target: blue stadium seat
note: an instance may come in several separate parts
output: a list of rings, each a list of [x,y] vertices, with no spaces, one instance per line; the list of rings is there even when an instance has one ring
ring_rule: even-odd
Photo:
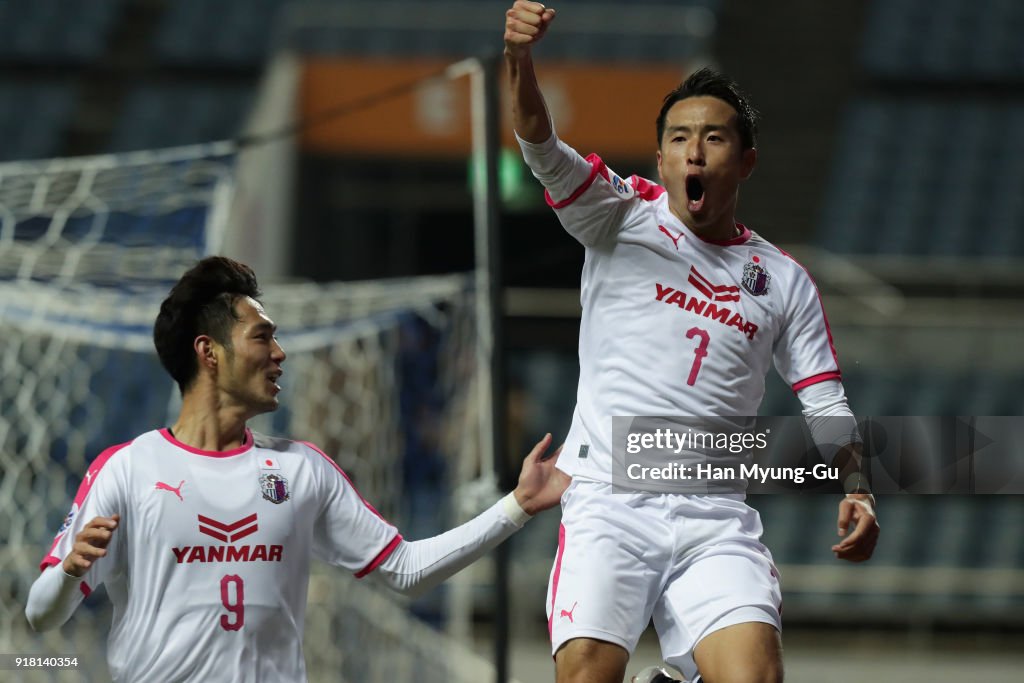
[[[766,494],[751,497],[749,503],[760,511],[764,528],[763,541],[772,551],[777,563],[796,563],[806,561],[808,552],[804,547],[802,530],[806,515],[806,503],[812,496]]]
[[[977,500],[970,496],[930,496],[924,499],[928,512],[928,524],[934,530],[933,534],[924,533],[924,529],[919,528],[916,533],[932,537],[919,548],[920,554],[914,558],[905,558],[922,566],[944,566],[973,567],[978,566],[977,550],[984,537],[979,539],[976,518],[978,510]],[[935,543],[935,536],[941,537],[941,542]]]
[[[1024,523],[1024,496],[1007,496],[983,496],[984,503],[978,516],[976,532],[988,541],[978,551],[979,565],[997,568],[1019,568],[1024,565],[1024,537],[1018,531]]]
[[[1013,103],[950,102],[926,99],[912,101],[872,99],[854,103],[841,126],[818,234],[818,243],[832,251],[859,254],[880,254],[999,257],[1024,256],[1024,236],[1018,226],[1024,224],[1024,200],[1019,188],[1024,187],[1024,133],[1024,105]],[[950,130],[958,131],[955,164],[950,165]]]
[[[123,0],[89,0],[85,2],[67,2],[63,0],[7,0],[0,4],[0,61],[13,61],[44,64],[83,64],[92,62],[102,55],[106,40],[120,10]]]
[[[771,416],[800,415],[801,408],[800,403],[790,387],[784,382],[777,372],[773,370],[766,376],[765,389],[765,394],[758,412],[760,415]]]
[[[3,133],[4,142],[0,149],[0,161],[46,158],[56,156],[60,151],[63,136],[71,122],[74,111],[74,90],[70,85],[53,83],[47,84],[0,83],[0,129]]]
[[[387,4],[375,9],[375,27],[345,27],[329,21],[324,26],[302,25],[288,37],[290,47],[304,53],[379,56],[408,55],[453,58],[494,53],[500,49],[502,4],[496,0],[474,3],[479,9],[489,4],[498,19],[469,27],[454,26],[432,30],[407,27],[409,17],[404,15],[389,24],[388,12],[431,12],[413,3]],[[643,3],[656,13],[659,5],[670,9],[703,8],[707,12],[697,15],[693,29],[699,34],[703,28],[707,34],[691,40],[652,39],[649,33],[624,31],[609,33],[570,27],[555,41],[544,41],[537,50],[545,59],[590,62],[679,62],[709,49],[714,30],[714,20],[720,10],[721,0],[654,0]],[[587,5],[614,4],[598,2]]]
[[[252,88],[242,86],[228,87],[176,84],[162,86],[150,85],[139,87],[128,95],[108,146],[109,150],[115,152],[209,142],[233,137],[240,133],[254,93]]]
[[[870,75],[892,79],[946,82],[962,80],[1010,83],[1024,83],[1024,44],[1018,39],[1024,27],[1024,4],[1013,0],[977,0],[968,3],[957,0],[875,0],[870,6],[865,27],[862,62]]]
[[[160,27],[157,38],[157,56],[163,64],[206,66],[258,66],[264,61],[270,50],[278,17],[285,0],[223,0],[213,3],[202,0],[176,0],[168,5],[168,12]]]

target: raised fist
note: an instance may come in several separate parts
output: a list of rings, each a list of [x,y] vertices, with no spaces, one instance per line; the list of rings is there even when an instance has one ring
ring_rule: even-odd
[[[555,10],[547,8],[541,3],[524,0],[517,0],[506,13],[505,31],[504,35],[505,53],[511,56],[519,56],[528,54],[531,47],[540,40],[555,17]]]

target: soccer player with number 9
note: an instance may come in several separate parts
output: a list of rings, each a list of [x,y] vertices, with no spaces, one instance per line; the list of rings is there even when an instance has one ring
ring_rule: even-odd
[[[182,390],[182,410],[173,426],[144,433],[128,443],[107,449],[91,462],[68,515],[41,564],[42,575],[33,583],[25,615],[37,631],[62,625],[93,587],[104,583],[115,608],[107,655],[113,681],[166,683],[177,681],[302,681],[306,678],[302,641],[310,562],[313,554],[360,577],[374,572],[391,588],[409,594],[421,593],[463,568],[518,530],[533,513],[556,505],[569,479],[554,468],[558,458],[543,458],[552,438],[548,434],[525,459],[516,489],[473,520],[433,538],[408,542],[364,500],[335,462],[311,443],[269,437],[250,431],[245,424],[251,417],[276,409],[286,353],[277,340],[276,327],[260,303],[257,280],[249,267],[224,257],[208,257],[184,274],[163,302],[153,330],[159,359]]]

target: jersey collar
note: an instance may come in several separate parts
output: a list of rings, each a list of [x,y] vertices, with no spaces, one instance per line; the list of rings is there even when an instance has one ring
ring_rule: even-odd
[[[239,447],[228,451],[209,451],[195,448],[177,440],[168,428],[159,429],[159,432],[168,442],[190,453],[210,457],[227,457],[237,455],[246,452],[253,446],[254,440],[251,431],[246,427],[243,442]]]
[[[734,222],[739,234],[731,238],[724,240],[719,240],[707,239],[697,234],[691,229],[670,210],[666,205],[665,209],[670,219],[681,229],[688,235],[695,239],[708,244],[712,244],[718,246],[738,246],[743,244],[750,240],[752,236],[752,232],[743,224],[739,222]]]

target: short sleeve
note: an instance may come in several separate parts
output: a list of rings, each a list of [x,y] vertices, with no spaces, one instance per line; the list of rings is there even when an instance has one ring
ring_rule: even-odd
[[[52,565],[60,565],[72,550],[75,537],[95,517],[109,517],[115,514],[121,514],[123,519],[127,499],[122,468],[123,459],[116,456],[129,444],[122,444],[106,450],[91,462],[77,492],[69,512],[57,533],[49,551],[40,564],[40,571]],[[83,577],[82,590],[87,595],[95,588],[120,571],[123,559],[124,530],[119,526],[114,532],[111,542],[107,548],[107,555],[95,561]]]
[[[545,193],[546,201],[555,211],[564,228],[584,246],[591,247],[610,240],[628,224],[633,213],[642,202],[656,199],[665,190],[652,182],[635,175],[623,178],[610,169],[598,155],[592,154],[585,159],[591,166],[590,176],[567,197],[559,201],[554,201],[549,192]]]
[[[787,304],[786,317],[774,349],[774,361],[779,373],[795,392],[819,382],[842,379],[827,319],[816,286],[806,271],[799,267],[794,276],[794,283],[790,289],[791,296]]]
[[[314,452],[314,466],[318,468],[317,477],[320,488],[321,506],[314,526],[313,537],[313,551],[316,556],[331,564],[354,572],[357,578],[370,573],[393,552],[402,539],[396,528],[385,520],[359,493],[346,474],[334,461],[312,444],[306,443]]]

